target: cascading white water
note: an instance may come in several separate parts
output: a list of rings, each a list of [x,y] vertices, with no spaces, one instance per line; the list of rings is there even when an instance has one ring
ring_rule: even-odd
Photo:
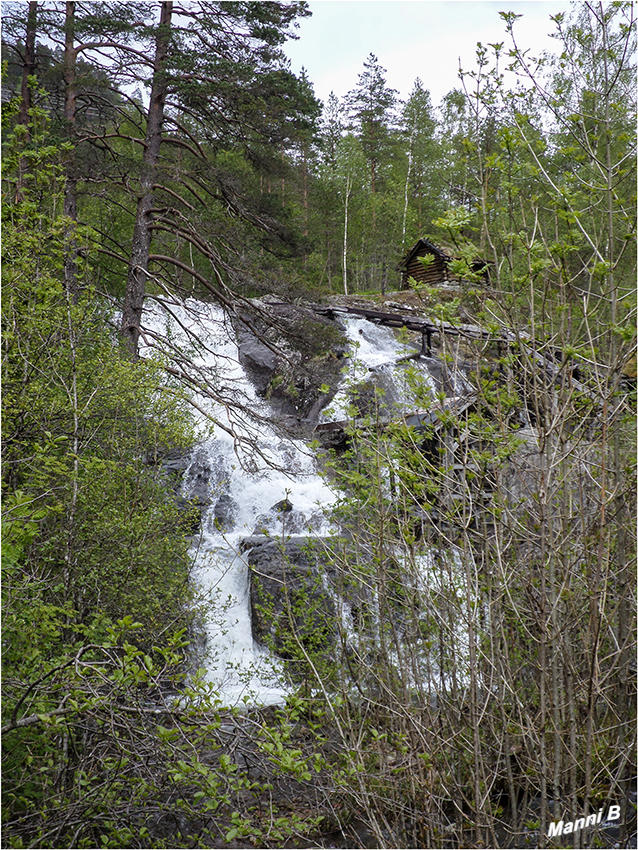
[[[242,541],[256,533],[282,535],[282,515],[274,508],[286,498],[294,510],[285,512],[287,529],[303,534],[327,534],[326,510],[336,497],[317,472],[312,454],[302,441],[284,438],[266,421],[268,412],[241,365],[233,329],[220,307],[191,300],[185,304],[165,301],[162,307],[154,303],[145,313],[146,343],[140,354],[150,354],[154,334],[177,350],[187,352],[190,363],[188,370],[201,384],[205,382],[227,403],[214,402],[203,392],[194,396],[204,426],[207,412],[218,422],[211,437],[200,442],[184,475],[184,494],[209,504],[191,552],[194,562],[194,576],[210,608],[206,626],[205,675],[225,704],[278,704],[285,700],[287,690],[276,658],[252,639],[249,569],[240,549]],[[405,357],[414,352],[398,341],[393,331],[358,318],[346,317],[345,324],[352,351],[342,384],[322,421],[346,419],[351,386],[373,376],[375,384],[386,391],[385,403],[399,413],[415,408],[415,397],[405,377]],[[340,600],[344,630],[352,629],[348,603]],[[425,383],[434,391],[434,383],[425,366],[416,365]],[[249,416],[248,411],[263,417],[260,422]]]
[[[383,395],[382,400],[388,412],[399,415],[408,413],[422,406],[414,386],[407,378],[406,367],[411,366],[416,373],[416,383],[421,385],[420,399],[429,392],[433,400],[437,394],[437,387],[425,359],[412,359],[414,348],[401,342],[391,328],[372,323],[362,318],[348,316],[343,319],[351,348],[351,356],[342,385],[328,409],[322,413],[322,421],[344,421],[350,418],[351,389],[370,380]],[[463,583],[459,553],[449,545],[437,554],[432,551],[410,556],[398,546],[394,553],[398,563],[404,562],[404,575],[412,576],[425,611],[430,611],[444,642],[434,649],[429,648],[418,661],[419,672],[415,673],[406,667],[402,672],[415,687],[428,687],[435,692],[448,687],[451,679],[457,687],[468,683],[467,663],[469,656],[467,633],[464,621],[450,624],[439,610],[443,599],[460,594]],[[470,392],[472,388],[455,360],[448,382],[454,393],[459,396]],[[357,636],[352,624],[348,606],[342,603],[342,628],[353,644],[357,644]],[[400,659],[390,651],[389,656],[401,667]],[[459,598],[459,606],[464,610],[464,591]],[[375,599],[373,594],[371,614],[374,614]]]
[[[313,456],[302,442],[281,437],[265,422],[250,421],[247,411],[266,413],[239,361],[234,334],[220,307],[191,301],[184,305],[170,303],[171,318],[157,305],[145,313],[144,323],[152,332],[170,338],[172,345],[189,350],[200,380],[207,380],[214,391],[229,401],[229,407],[214,403],[202,393],[195,396],[196,404],[219,421],[213,436],[200,444],[184,477],[184,494],[189,497],[202,479],[211,505],[203,515],[201,530],[191,552],[195,562],[195,578],[210,605],[206,639],[206,678],[216,687],[225,703],[277,704],[284,701],[287,692],[275,661],[266,650],[253,641],[251,627],[249,569],[240,551],[240,542],[254,533],[256,526],[274,536],[283,529],[273,506],[287,498],[293,505],[295,521],[310,534],[320,532],[325,523],[321,509],[333,502],[334,494],[316,472]],[[258,445],[260,459],[249,448],[254,441]],[[245,415],[238,414],[231,404],[242,405]]]
[[[336,394],[327,410],[322,412],[320,422],[348,420],[348,410],[352,400],[350,393],[351,387],[373,376],[376,386],[385,393],[384,403],[399,413],[403,413],[417,407],[416,397],[406,378],[404,361],[408,355],[414,354],[414,350],[398,340],[396,334],[391,328],[374,324],[363,318],[346,316],[343,320],[351,347],[351,355],[342,386]],[[437,389],[426,367],[412,360],[424,384],[434,393]]]

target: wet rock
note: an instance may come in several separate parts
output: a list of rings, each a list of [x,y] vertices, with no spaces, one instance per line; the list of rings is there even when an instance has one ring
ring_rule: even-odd
[[[310,524],[306,516],[302,511],[295,509],[292,503],[286,498],[273,505],[268,512],[260,515],[253,530],[253,535],[266,534],[287,535],[301,534],[309,528]]]
[[[341,377],[344,352],[348,350],[347,341],[342,328],[337,322],[317,314],[311,304],[305,305],[264,298],[255,302],[255,306],[266,311],[275,323],[274,327],[256,316],[244,316],[250,327],[243,321],[235,320],[234,324],[238,343],[239,359],[260,395],[268,400],[275,411],[286,417],[296,417],[299,428],[304,421],[316,421],[321,411],[331,400]]]
[[[191,501],[198,505],[203,507],[208,506],[212,503],[212,498],[210,484],[210,470],[204,466],[198,466],[195,470],[191,469],[188,484],[188,496]]]
[[[229,480],[229,475],[222,452],[218,456],[209,448],[201,446],[193,454],[184,478],[183,493],[185,499],[200,507],[208,507],[219,499],[219,494],[226,492]]]
[[[306,537],[294,537],[284,542],[259,536],[251,538],[247,561],[251,571],[251,598],[253,635],[256,640],[269,646],[284,659],[303,657],[302,647],[310,653],[329,649],[335,639],[336,610],[334,601],[326,588],[327,579],[325,566],[322,562],[321,544]]]
[[[191,466],[194,451],[190,448],[173,447],[165,452],[160,456],[147,459],[149,464],[159,464],[173,495],[177,507],[185,522],[185,529],[192,534],[196,533],[201,526],[202,514],[201,505],[198,505],[183,495],[183,484],[185,471]]]
[[[271,510],[279,512],[290,512],[293,510],[293,506],[291,502],[286,498],[281,500],[272,506]]]
[[[160,460],[161,466],[164,471],[170,475],[179,477],[180,478],[191,463],[192,451],[190,448],[186,449],[175,448],[168,451]]]
[[[277,355],[269,348],[245,325],[238,323],[236,327],[236,331],[240,362],[249,374],[254,385],[259,393],[264,393],[270,382],[277,366]]]
[[[218,499],[215,505],[213,513],[213,521],[216,528],[221,531],[230,531],[235,527],[239,506],[235,500],[230,496],[226,494],[222,494]]]
[[[241,546],[250,569],[251,585],[251,610],[253,637],[268,646],[279,656],[290,661],[300,662],[300,666],[293,664],[288,671],[293,677],[302,676],[305,654],[326,660],[334,659],[341,628],[355,631],[357,616],[362,623],[370,610],[370,601],[360,583],[352,581],[343,547],[348,542],[298,535],[283,540],[270,538],[264,535],[253,535],[242,542]]]

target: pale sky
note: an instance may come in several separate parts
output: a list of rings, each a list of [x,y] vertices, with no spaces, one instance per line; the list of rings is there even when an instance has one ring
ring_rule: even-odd
[[[304,65],[319,99],[326,101],[331,91],[341,98],[356,85],[364,63],[370,53],[375,54],[386,71],[386,81],[404,100],[410,95],[415,78],[420,77],[424,87],[430,91],[435,106],[450,89],[460,86],[458,78],[459,58],[464,71],[473,68],[477,41],[487,43],[505,42],[506,49],[511,45],[498,11],[513,11],[524,16],[514,25],[519,46],[529,47],[534,56],[546,49],[556,50],[556,41],[547,35],[555,29],[549,15],[567,11],[577,4],[563,0],[310,0],[311,18],[301,20],[298,31],[299,41],[286,43],[285,50],[291,61],[292,70],[298,73]]]

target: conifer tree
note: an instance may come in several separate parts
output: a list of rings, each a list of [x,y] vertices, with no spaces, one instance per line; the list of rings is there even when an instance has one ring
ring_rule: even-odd
[[[386,71],[380,65],[378,59],[374,54],[370,54],[364,65],[364,71],[360,74],[357,85],[346,97],[350,120],[360,141],[370,168],[370,188],[373,195],[377,192],[381,167],[392,143],[392,132],[395,116],[394,110],[397,104],[397,92],[387,86],[385,75]]]
[[[422,80],[416,79],[412,91],[403,109],[401,117],[402,140],[403,146],[407,146],[407,164],[404,188],[404,203],[401,245],[405,245],[409,210],[414,224],[407,242],[412,242],[429,228],[432,221],[440,211],[441,181],[441,165],[438,140],[435,135],[437,127],[429,91],[423,88]]]

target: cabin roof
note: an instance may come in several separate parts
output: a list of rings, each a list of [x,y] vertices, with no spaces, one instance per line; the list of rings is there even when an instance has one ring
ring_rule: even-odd
[[[454,260],[459,258],[459,250],[447,245],[436,244],[422,236],[407,253],[397,266],[397,270],[405,272],[409,263],[417,256],[422,255],[427,252],[434,254],[439,257],[442,262],[446,264]],[[491,261],[485,260],[476,253],[473,263],[478,266],[487,268],[492,265]]]
[[[447,247],[440,247],[429,240],[425,238],[420,238],[399,263],[398,270],[404,269],[410,261],[422,251],[433,253],[441,258],[445,262],[451,261],[454,257],[453,252]]]

